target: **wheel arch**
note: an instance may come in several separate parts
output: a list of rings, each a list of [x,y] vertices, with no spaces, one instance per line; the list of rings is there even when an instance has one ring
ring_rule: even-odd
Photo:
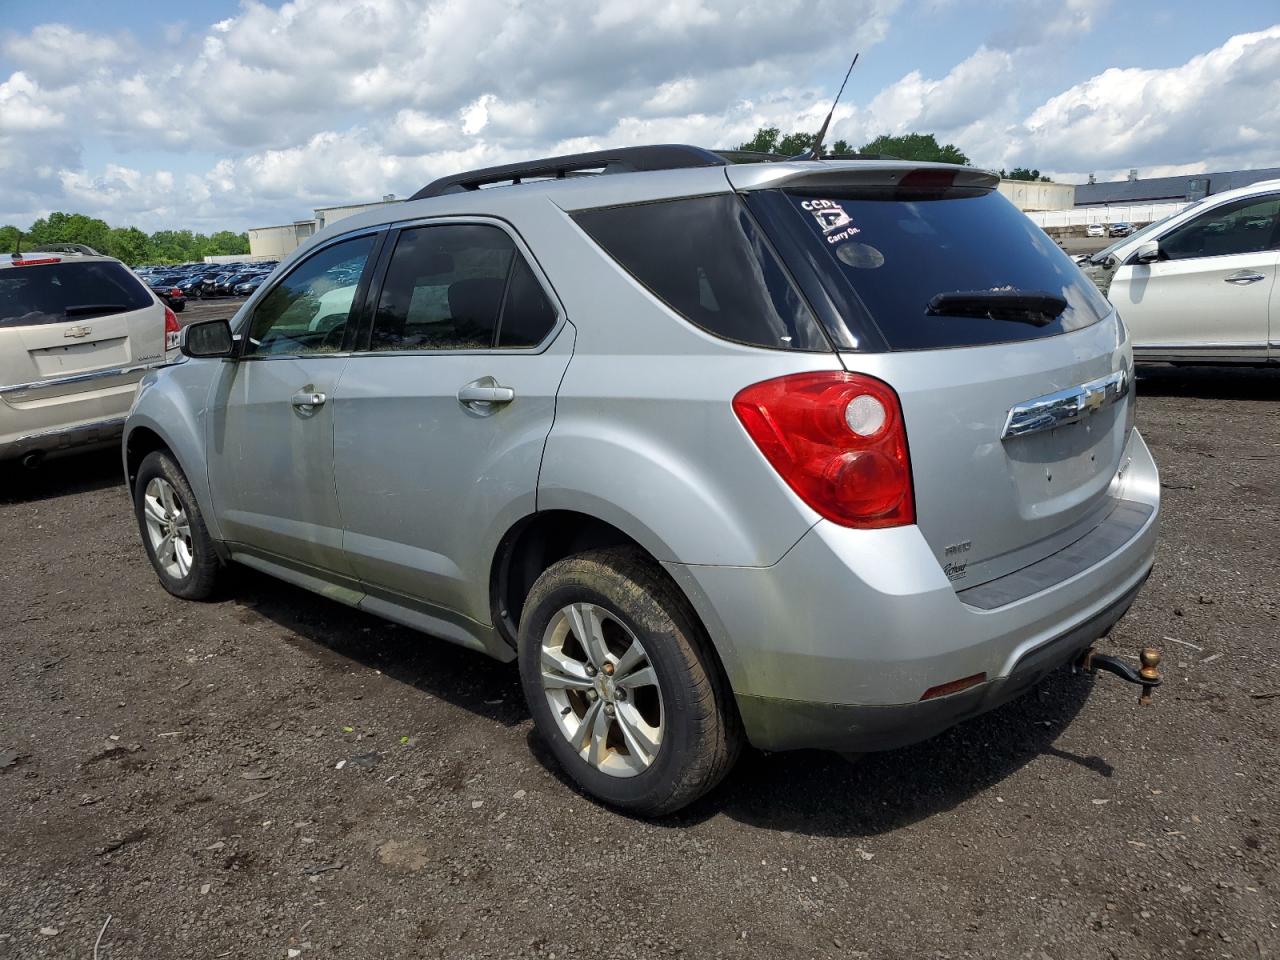
[[[645,543],[653,534],[646,529],[631,532],[589,513],[565,509],[550,509],[531,514],[512,525],[501,539],[492,560],[490,578],[490,598],[492,621],[502,639],[514,648],[524,601],[537,578],[552,564],[565,557],[591,549],[614,546],[629,546],[641,551],[671,583],[674,590],[687,604],[689,615],[702,632],[705,644],[715,662],[711,664],[731,686],[732,675],[714,631],[681,581],[673,576],[660,559],[666,545]]]

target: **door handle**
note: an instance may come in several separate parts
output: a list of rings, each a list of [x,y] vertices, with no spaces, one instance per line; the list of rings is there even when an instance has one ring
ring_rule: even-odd
[[[292,406],[302,412],[307,413],[314,412],[315,408],[322,406],[327,400],[326,393],[303,389],[295,393],[291,399]]]
[[[1224,282],[1242,286],[1264,280],[1265,276],[1261,274],[1243,270],[1224,278]]]
[[[484,377],[463,386],[457,393],[458,400],[474,410],[510,403],[516,398],[514,389],[501,385],[492,377]]]

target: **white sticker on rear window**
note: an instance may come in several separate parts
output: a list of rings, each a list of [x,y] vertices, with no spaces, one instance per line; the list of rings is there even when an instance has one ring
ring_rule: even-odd
[[[839,239],[844,239],[861,231],[857,228],[852,226],[852,219],[840,204],[836,201],[821,199],[802,200],[801,207],[812,214],[825,235],[829,235],[836,231],[844,231]],[[832,238],[828,237],[828,242],[837,242]]]

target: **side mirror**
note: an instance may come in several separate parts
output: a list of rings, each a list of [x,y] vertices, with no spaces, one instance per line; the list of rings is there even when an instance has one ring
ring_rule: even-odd
[[[1135,263],[1148,264],[1154,262],[1160,259],[1160,251],[1158,241],[1151,240],[1143,243],[1137,248],[1135,259]]]
[[[224,319],[216,319],[190,324],[181,330],[179,336],[179,349],[184,356],[195,358],[220,358],[231,357],[234,351],[235,341],[228,321]]]

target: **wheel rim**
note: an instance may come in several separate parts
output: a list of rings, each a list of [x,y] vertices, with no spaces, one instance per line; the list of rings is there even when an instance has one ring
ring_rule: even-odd
[[[193,566],[193,548],[189,521],[183,504],[172,484],[162,477],[155,477],[148,483],[143,496],[144,518],[148,537],[157,564],[164,573],[176,579],[185,579]]]
[[[634,777],[650,767],[661,749],[665,718],[660,687],[646,650],[629,628],[600,605],[577,602],[561,609],[550,621],[542,639],[540,672],[543,689],[557,726],[576,753],[593,768],[616,777]]]

